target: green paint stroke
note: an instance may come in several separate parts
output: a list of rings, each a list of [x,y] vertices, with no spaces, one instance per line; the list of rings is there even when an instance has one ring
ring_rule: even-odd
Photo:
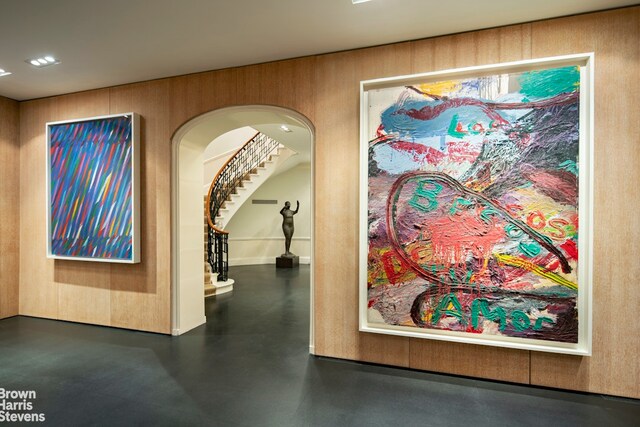
[[[527,330],[530,326],[530,320],[527,314],[519,310],[515,310],[511,313],[512,319],[512,323],[514,327],[517,331],[522,331]]]
[[[413,196],[409,201],[408,204],[414,208],[422,212],[429,212],[438,207],[437,196],[442,190],[443,186],[437,183],[432,182],[428,180],[420,180]],[[421,202],[422,198],[428,200],[428,206]],[[430,189],[429,186],[433,186]]]
[[[464,280],[464,282],[468,284],[469,283],[471,278],[473,274],[473,271],[469,270],[468,270]]]
[[[560,164],[559,167],[577,176],[578,174],[578,166],[576,162],[571,160],[566,160],[566,161]]]
[[[559,94],[573,92],[579,90],[580,80],[580,71],[578,66],[571,66],[567,67],[532,71],[522,73],[518,80],[521,86],[520,92],[526,96],[536,98],[545,98],[555,96]]]
[[[513,238],[518,238],[520,237],[524,234],[523,230],[511,223],[507,223],[507,224],[504,228],[505,231],[508,237]]]
[[[467,321],[465,318],[462,307],[460,303],[455,294],[451,293],[443,297],[437,307],[434,313],[433,318],[432,324],[437,324],[443,315],[457,317],[462,325],[466,325]]]
[[[481,212],[480,216],[482,220],[486,223],[491,223],[491,216],[499,216],[499,212],[495,209],[491,207],[487,207]]]
[[[459,138],[463,138],[467,135],[466,134],[465,132],[461,132],[456,129],[459,121],[459,117],[458,114],[454,114],[450,123],[449,129],[448,130],[448,134],[453,137]]]
[[[541,253],[541,247],[535,242],[520,242],[518,246],[520,250],[525,256],[530,257],[534,257]]]
[[[504,309],[498,306],[495,310],[490,310],[488,300],[483,298],[478,298],[473,301],[472,306],[472,323],[473,329],[477,330],[479,323],[479,316],[481,312],[483,317],[491,321],[498,321],[500,325],[499,330],[501,331],[505,329],[507,325],[506,320],[506,313]]]
[[[455,213],[459,210],[459,206],[469,206],[473,204],[473,202],[472,202],[460,197],[455,200],[450,209],[449,212],[450,215],[455,215]]]
[[[533,329],[537,331],[537,330],[541,330],[543,325],[543,322],[547,322],[552,324],[553,326],[554,322],[551,318],[545,317],[538,317],[536,321]]]

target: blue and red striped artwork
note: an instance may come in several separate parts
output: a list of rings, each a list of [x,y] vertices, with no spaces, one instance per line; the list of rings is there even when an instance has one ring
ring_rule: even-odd
[[[132,133],[132,116],[117,116],[78,122],[49,125],[49,169],[50,177],[49,210],[50,254],[55,257],[131,261],[133,257],[133,188],[133,176],[132,159],[134,152]]]

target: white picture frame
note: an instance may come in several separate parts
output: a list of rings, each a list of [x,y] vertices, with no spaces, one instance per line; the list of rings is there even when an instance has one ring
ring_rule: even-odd
[[[593,99],[594,53],[578,54],[438,71],[426,73],[360,81],[360,152],[359,265],[359,330],[363,332],[439,340],[453,342],[587,356],[591,356],[592,340],[592,267],[593,245],[593,135],[594,114]],[[398,309],[398,323],[389,322],[374,308],[384,296],[383,290],[377,293],[377,299],[370,295],[368,279],[370,254],[369,211],[370,205],[369,176],[370,144],[376,137],[376,127],[381,124],[381,113],[385,110],[386,102],[395,102],[396,92],[420,84],[431,84],[455,80],[474,79],[552,69],[562,67],[579,67],[579,98],[576,102],[579,107],[578,197],[579,227],[577,275],[578,288],[575,304],[577,327],[576,338],[571,342],[508,335],[501,332],[490,334],[423,327],[408,325],[406,309]],[[390,251],[399,251],[404,246],[397,246],[397,238]],[[502,323],[509,322],[507,312],[507,321],[500,318],[494,323],[502,328]],[[386,206],[387,218],[395,210]],[[399,257],[407,260],[412,256],[405,253]],[[382,198],[371,192],[373,199]],[[379,286],[391,286],[381,281]],[[387,88],[392,95],[384,95]],[[397,297],[406,307],[407,302]],[[418,264],[414,263],[409,266],[414,269]],[[395,283],[395,287],[399,288],[404,285]],[[437,321],[444,319],[447,315],[443,315]],[[426,284],[422,286],[428,288],[432,284]]]
[[[51,259],[119,263],[140,263],[140,116],[134,112],[51,122],[46,123],[46,256]]]

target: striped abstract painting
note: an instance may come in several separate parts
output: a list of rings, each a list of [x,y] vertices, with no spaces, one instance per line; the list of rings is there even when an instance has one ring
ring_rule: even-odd
[[[133,165],[132,116],[117,116],[86,121],[49,125],[50,219],[50,253],[55,257],[112,260],[133,260]]]

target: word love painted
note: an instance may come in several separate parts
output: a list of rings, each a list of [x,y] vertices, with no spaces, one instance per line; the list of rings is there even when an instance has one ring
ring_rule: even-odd
[[[367,317],[369,324],[427,330],[448,331],[508,339],[516,338],[578,344],[578,258],[579,224],[578,220],[580,116],[580,68],[574,65],[505,74],[369,89],[367,245]]]

